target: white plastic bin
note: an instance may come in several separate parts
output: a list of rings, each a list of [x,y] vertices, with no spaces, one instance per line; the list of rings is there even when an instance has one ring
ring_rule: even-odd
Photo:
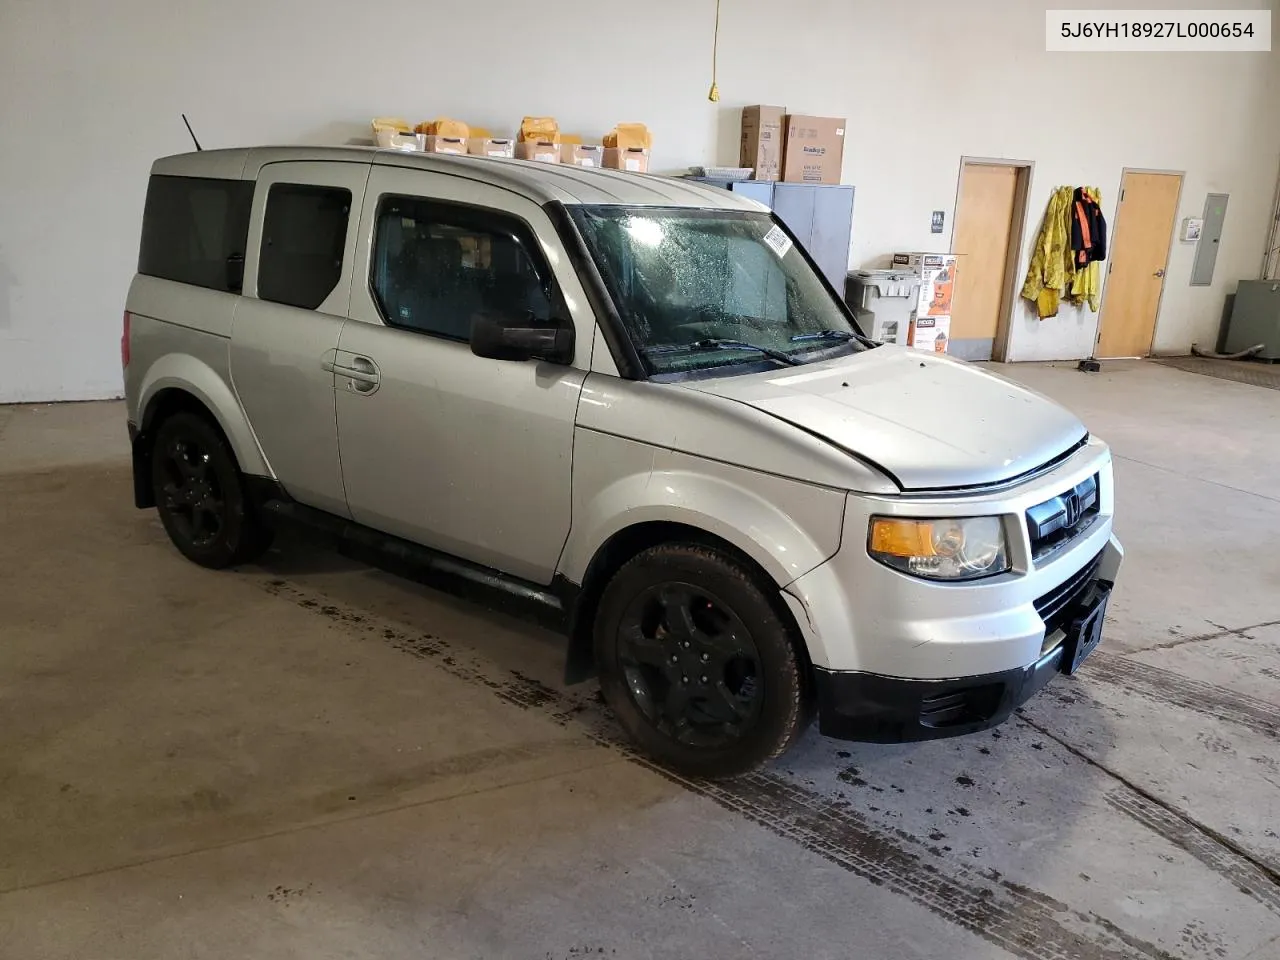
[[[863,331],[874,340],[906,345],[911,317],[919,296],[920,278],[909,271],[882,269],[849,271],[846,283],[846,302],[860,318],[870,315],[870,329]]]

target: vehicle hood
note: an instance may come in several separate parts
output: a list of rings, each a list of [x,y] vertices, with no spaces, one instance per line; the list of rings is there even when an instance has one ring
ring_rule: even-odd
[[[1085,426],[1071,412],[1041,395],[961,361],[902,347],[884,346],[850,356],[767,373],[684,381],[682,386],[742,403],[818,436],[887,472],[904,491],[994,485],[1030,472],[1068,451],[1087,437]]]

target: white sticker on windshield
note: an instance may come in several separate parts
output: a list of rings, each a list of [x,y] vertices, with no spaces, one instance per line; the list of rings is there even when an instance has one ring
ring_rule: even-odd
[[[775,223],[764,236],[764,240],[779,258],[784,257],[793,245],[791,240],[781,228]]]

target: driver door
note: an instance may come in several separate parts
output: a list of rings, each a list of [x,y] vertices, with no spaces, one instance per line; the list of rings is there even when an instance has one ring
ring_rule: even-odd
[[[567,302],[550,260],[568,263],[549,219],[538,205],[503,189],[443,174],[375,164],[363,212],[357,263],[368,265],[366,276],[353,285],[351,320],[342,330],[337,360],[337,416],[343,477],[351,516],[360,523],[539,584],[551,583],[570,524],[574,420],[589,361],[594,318],[575,318],[577,353],[573,366],[533,360],[514,362],[476,357],[469,348],[471,318],[481,310],[547,319]]]

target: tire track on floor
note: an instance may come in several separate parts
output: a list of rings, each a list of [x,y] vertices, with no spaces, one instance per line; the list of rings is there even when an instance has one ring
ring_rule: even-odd
[[[1104,798],[1110,805],[1186,852],[1229,881],[1240,890],[1280,914],[1280,888],[1276,874],[1239,853],[1211,835],[1194,823],[1163,806],[1127,789],[1109,791]]]
[[[1162,704],[1173,704],[1210,717],[1239,725],[1273,739],[1280,739],[1280,707],[1267,701],[1241,694],[1219,686],[1190,678],[1128,657],[1097,651],[1086,660],[1081,670],[1081,676],[1122,688]]]
[[[846,801],[825,797],[769,770],[727,783],[693,781],[671,774],[636,753],[594,695],[561,692],[530,677],[485,661],[481,656],[432,634],[412,630],[399,623],[357,609],[297,584],[277,579],[261,583],[269,593],[390,644],[393,648],[427,661],[458,679],[486,688],[500,700],[540,714],[561,725],[572,725],[597,743],[608,746],[685,789],[743,817],[875,885],[882,886],[1024,960],[1176,960],[1173,955],[1126,932],[1110,920],[1091,912],[1079,911],[1036,890],[959,862],[904,831],[886,829],[871,822]]]

